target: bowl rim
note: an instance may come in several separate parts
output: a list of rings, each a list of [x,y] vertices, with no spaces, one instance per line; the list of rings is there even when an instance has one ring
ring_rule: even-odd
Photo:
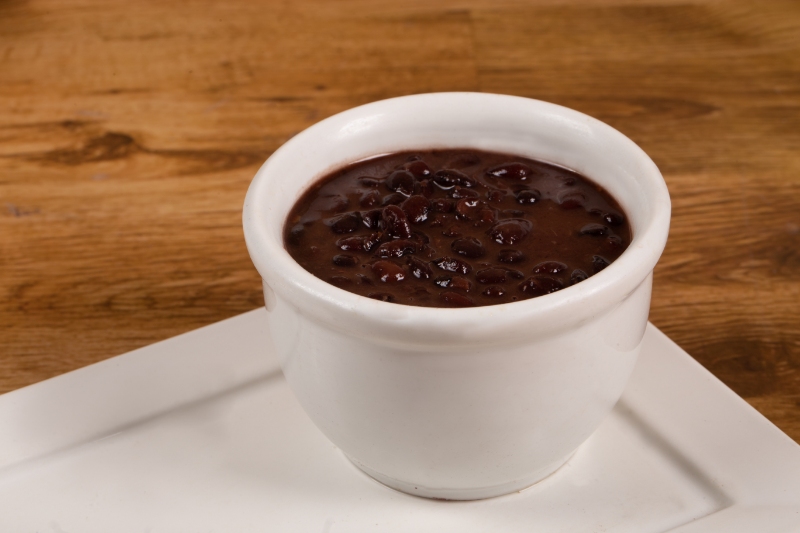
[[[487,334],[512,336],[513,329],[525,324],[527,335],[555,332],[587,320],[627,297],[650,275],[666,244],[670,220],[671,204],[666,184],[656,165],[638,145],[614,128],[583,113],[555,104],[522,97],[487,93],[446,92],[429,93],[386,99],[349,109],[316,123],[293,137],[272,154],[260,168],[251,182],[244,202],[243,219],[245,242],[253,262],[263,279],[266,303],[269,310],[272,291],[304,314],[330,327],[382,343],[431,347],[488,341]],[[651,205],[649,223],[635,230],[632,242],[624,252],[604,270],[578,284],[544,296],[502,304],[464,308],[421,307],[380,301],[343,290],[318,278],[299,265],[265,227],[264,216],[258,209],[267,201],[272,169],[287,158],[297,157],[307,143],[314,141],[325,131],[341,130],[344,126],[377,114],[385,115],[420,105],[457,105],[466,107],[492,104],[532,106],[540,111],[585,123],[633,155],[645,170],[637,179],[645,181],[656,201]],[[327,172],[309,178],[306,187]]]

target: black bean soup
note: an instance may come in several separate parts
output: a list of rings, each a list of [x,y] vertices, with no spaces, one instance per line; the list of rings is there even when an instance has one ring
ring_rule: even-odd
[[[290,211],[284,231],[285,248],[302,267],[321,279],[350,292],[388,302],[427,307],[468,307],[514,302],[551,293],[580,282],[604,269],[629,246],[632,231],[618,203],[603,189],[577,173],[553,165],[516,156],[465,149],[444,149],[388,154],[352,164],[321,179],[304,194]]]

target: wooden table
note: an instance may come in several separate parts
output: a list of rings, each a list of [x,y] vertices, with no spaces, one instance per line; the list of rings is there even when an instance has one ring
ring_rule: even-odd
[[[247,255],[239,218],[246,187],[262,161],[293,134],[334,113],[381,98],[432,91],[482,91],[515,94],[563,104],[604,120],[636,141],[660,166],[673,196],[673,222],[669,243],[656,272],[651,320],[704,365],[794,439],[800,441],[800,8],[795,0],[711,2],[701,0],[467,1],[215,1],[203,2],[66,0],[0,1],[0,392],[12,390],[263,305],[258,276]]]

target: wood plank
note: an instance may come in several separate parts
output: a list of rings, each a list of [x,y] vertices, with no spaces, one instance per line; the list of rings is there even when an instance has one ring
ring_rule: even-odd
[[[651,320],[794,439],[800,441],[800,112],[800,4],[793,1],[633,0],[463,1],[199,1],[184,3],[147,0],[118,4],[89,0],[1,1],[0,7],[0,392],[18,388],[262,305],[259,279],[247,256],[240,227],[241,205],[249,181],[263,160],[292,135],[335,112],[382,98],[430,91],[479,90],[539,98],[572,107],[610,123],[642,146],[662,169],[673,197],[673,221],[668,246],[656,272]]]

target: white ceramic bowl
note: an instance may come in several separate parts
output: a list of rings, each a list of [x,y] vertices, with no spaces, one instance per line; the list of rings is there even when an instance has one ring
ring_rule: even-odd
[[[246,196],[243,220],[247,248],[262,278],[269,325],[286,378],[310,418],[359,468],[388,486],[416,495],[448,499],[486,498],[518,490],[537,482],[559,468],[599,425],[621,395],[638,355],[649,312],[652,271],[666,244],[670,215],[668,190],[655,164],[633,142],[609,126],[573,110],[526,98],[476,93],[436,93],[397,98],[369,104],[335,115],[301,132],[276,151],[258,171]],[[507,304],[461,309],[415,307],[377,301],[339,289],[308,273],[291,258],[282,244],[282,229],[289,210],[308,186],[330,171],[370,156],[399,150],[462,147],[515,154],[557,164],[580,172],[603,186],[617,199],[629,217],[635,236],[629,248],[605,270],[581,283],[549,295]]]

